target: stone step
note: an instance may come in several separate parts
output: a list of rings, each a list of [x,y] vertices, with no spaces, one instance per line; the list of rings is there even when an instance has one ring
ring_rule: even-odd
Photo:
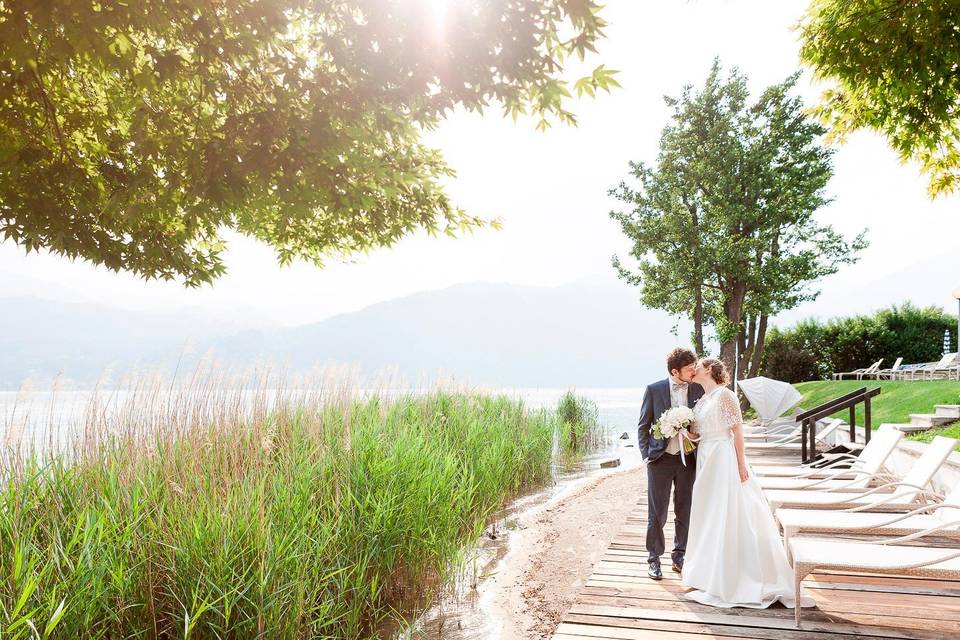
[[[888,423],[885,425],[894,428],[908,434],[920,432],[928,430],[930,427],[926,426],[922,426],[914,424],[892,423]]]
[[[945,416],[934,414],[910,414],[912,424],[918,426],[928,428],[940,426],[956,421],[957,419],[953,417]]]
[[[935,414],[939,416],[949,417],[960,420],[960,405],[950,404],[943,404],[939,405],[936,405]]]

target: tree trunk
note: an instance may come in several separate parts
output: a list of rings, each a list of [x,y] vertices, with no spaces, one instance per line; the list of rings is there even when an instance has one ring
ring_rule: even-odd
[[[742,331],[742,314],[746,291],[746,283],[736,281],[730,289],[730,295],[724,304],[724,315],[730,324],[740,328],[733,335],[721,342],[720,359],[727,367],[732,377],[735,372],[738,342]]]
[[[697,354],[701,356],[704,354],[703,321],[703,290],[702,286],[697,286],[695,296],[694,323],[694,340],[695,344],[694,347]]]
[[[746,325],[746,333],[740,339],[741,348],[739,353],[738,372],[741,379],[749,376],[749,367],[756,342],[757,318],[755,315],[750,315]]]
[[[767,314],[761,314],[758,329],[754,351],[752,355],[752,360],[750,364],[750,377],[755,377],[759,375],[761,366],[766,334],[768,326],[768,318]]]

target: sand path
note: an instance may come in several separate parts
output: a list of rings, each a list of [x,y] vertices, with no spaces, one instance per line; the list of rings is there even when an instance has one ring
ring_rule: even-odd
[[[646,476],[645,468],[641,465],[622,470],[605,471],[570,492],[517,516],[518,529],[511,533],[510,550],[482,587],[484,605],[499,628],[499,637],[504,640],[549,638],[591,572],[592,568],[623,524],[641,492]]]

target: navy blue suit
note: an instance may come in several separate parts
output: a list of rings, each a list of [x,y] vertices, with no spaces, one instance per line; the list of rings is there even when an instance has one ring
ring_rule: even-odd
[[[674,496],[675,534],[672,558],[673,562],[682,562],[686,547],[689,516],[696,471],[695,453],[686,455],[686,467],[682,462],[679,454],[673,455],[666,453],[667,441],[654,436],[651,430],[662,414],[671,407],[670,386],[672,380],[668,378],[647,386],[643,400],[638,428],[638,443],[640,451],[647,463],[647,488],[648,510],[646,544],[649,562],[658,561],[665,548],[663,529],[667,520],[671,488]],[[700,385],[693,383],[688,386],[687,395],[688,406],[692,408],[704,392]]]

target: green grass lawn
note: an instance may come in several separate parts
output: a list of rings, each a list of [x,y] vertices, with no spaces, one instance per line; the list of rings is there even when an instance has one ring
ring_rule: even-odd
[[[803,396],[799,404],[802,408],[809,409],[862,387],[870,389],[879,387],[883,390],[871,400],[872,424],[874,428],[884,423],[910,423],[910,413],[933,413],[936,404],[960,404],[960,381],[900,381],[846,380],[844,381],[819,381],[800,383],[794,385]],[[858,407],[857,424],[862,426],[864,422],[862,403]],[[850,410],[844,410],[835,415],[848,421]],[[960,428],[955,425],[951,427],[955,435]],[[931,431],[921,435],[932,438]]]

